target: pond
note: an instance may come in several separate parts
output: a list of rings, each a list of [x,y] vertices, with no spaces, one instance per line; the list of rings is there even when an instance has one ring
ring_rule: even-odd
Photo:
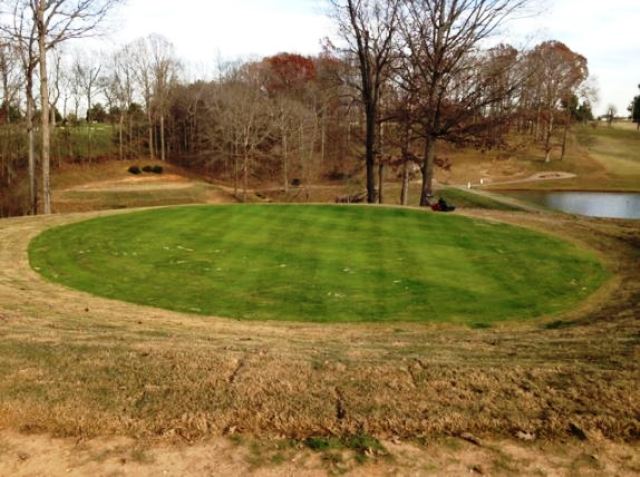
[[[640,219],[640,193],[634,192],[626,193],[602,192],[543,191],[509,191],[503,193],[514,198],[564,212],[586,216],[607,218]]]

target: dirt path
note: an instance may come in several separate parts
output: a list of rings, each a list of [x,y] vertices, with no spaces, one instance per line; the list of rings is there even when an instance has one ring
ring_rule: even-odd
[[[473,188],[488,186],[497,186],[521,184],[535,182],[550,181],[572,179],[577,177],[576,174],[559,171],[550,171],[548,172],[543,172],[537,173],[525,178],[502,181],[496,181],[489,179],[483,180],[483,182],[454,186],[460,188],[469,188],[469,184]]]
[[[380,437],[396,459],[358,466],[349,460],[348,469],[366,476],[379,468],[381,473],[459,475],[477,468],[490,475],[507,473],[561,475],[571,469],[576,475],[631,474],[640,470],[637,445],[630,443],[640,435],[640,286],[637,271],[640,267],[640,223],[486,211],[473,213],[475,217],[510,222],[552,232],[586,244],[602,253],[615,276],[607,288],[568,316],[479,330],[447,325],[316,325],[289,323],[255,323],[186,315],[107,300],[46,282],[29,267],[27,249],[30,239],[46,228],[115,212],[0,220],[0,357],[0,475],[39,475],[43,469],[52,475],[121,475],[205,475],[223,469],[229,473],[298,474],[300,468],[311,476],[343,465],[337,459],[295,448],[290,453],[268,447],[279,439],[326,435],[348,435],[360,432]],[[244,441],[239,448],[220,436],[260,436],[267,444]],[[480,448],[460,438],[468,432],[484,440]],[[520,431],[535,438],[532,444],[515,439]],[[418,435],[428,443],[426,449],[411,443]],[[69,436],[55,441],[41,435]],[[614,446],[609,439],[628,441]]]
[[[27,436],[0,430],[0,475],[15,476],[79,476],[110,477],[132,475],[141,477],[172,476],[176,477],[234,475],[311,477],[337,474],[354,476],[423,475],[443,476],[480,475],[558,476],[573,475],[600,477],[606,475],[631,476],[640,470],[640,447],[602,441],[595,443],[566,443],[556,447],[511,441],[484,441],[477,445],[461,439],[446,439],[420,445],[411,443],[383,442],[390,457],[367,458],[358,462],[348,452],[318,453],[296,446],[283,450],[281,445],[261,444],[256,441],[243,443],[229,439],[217,439],[197,444],[154,445],[126,438],[116,438],[84,440],[70,439],[55,439],[44,436]]]

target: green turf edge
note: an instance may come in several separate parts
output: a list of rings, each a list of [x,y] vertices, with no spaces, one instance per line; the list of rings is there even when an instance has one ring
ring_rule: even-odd
[[[589,281],[588,289],[576,300],[565,306],[528,316],[523,316],[485,320],[468,317],[450,317],[443,320],[433,319],[348,319],[335,321],[325,318],[307,318],[303,319],[286,317],[270,318],[246,316],[239,317],[233,314],[223,314],[199,311],[178,306],[166,305],[159,307],[175,311],[210,316],[227,316],[231,319],[269,321],[318,322],[345,323],[364,322],[368,323],[377,322],[385,323],[420,322],[451,322],[476,326],[497,322],[532,319],[558,315],[567,311],[584,300],[602,286],[610,276],[609,272],[595,253],[586,247],[565,240],[553,235],[505,224],[498,225],[520,232],[524,231],[532,237],[537,237],[554,241],[557,245],[570,246],[582,259],[591,261],[593,275]],[[226,206],[209,206],[175,207],[149,210],[96,218],[50,229],[45,231],[32,240],[29,247],[29,259],[32,267],[51,282],[64,285],[70,288],[94,294],[102,297],[145,306],[155,306],[138,298],[134,299],[120,296],[116,297],[86,289],[77,287],[59,280],[55,273],[43,268],[40,263],[37,248],[44,241],[53,234],[59,233],[82,224],[89,225],[110,219],[134,216],[141,214],[155,213],[164,210],[215,208],[247,208],[243,205],[230,205]],[[322,207],[326,209],[343,209],[350,206],[259,205],[251,207]],[[453,216],[454,218],[439,216],[446,220],[461,220],[477,223],[493,224],[491,222],[463,217]],[[422,215],[423,211],[395,208],[378,208],[369,210],[398,210]]]

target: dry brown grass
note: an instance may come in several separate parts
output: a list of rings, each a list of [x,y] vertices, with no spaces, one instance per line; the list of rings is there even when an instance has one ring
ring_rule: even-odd
[[[0,222],[0,349],[4,364],[0,370],[0,427],[65,436],[123,435],[193,440],[234,432],[264,436],[302,438],[312,435],[342,435],[362,432],[382,437],[443,436],[471,432],[478,435],[509,436],[524,430],[545,438],[566,438],[572,423],[585,431],[614,439],[634,440],[640,438],[640,345],[639,223],[487,212],[481,216],[532,226],[582,240],[603,253],[616,275],[615,281],[585,308],[559,321],[558,317],[534,324],[510,324],[490,329],[473,329],[444,325],[309,325],[286,323],[250,323],[186,315],[105,300],[47,283],[28,267],[26,248],[30,239],[45,228],[100,214],[14,219]]]

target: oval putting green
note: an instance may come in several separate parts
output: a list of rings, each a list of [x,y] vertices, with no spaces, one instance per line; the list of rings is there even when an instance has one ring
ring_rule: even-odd
[[[567,310],[585,298],[603,283],[607,274],[593,253],[561,240],[518,227],[455,216],[426,213],[413,210],[360,207],[279,205],[275,206],[235,205],[162,209],[105,217],[48,230],[30,244],[30,264],[46,278],[96,295],[178,311],[251,320],[279,320],[325,322],[460,322],[479,325],[499,320],[532,318]]]

